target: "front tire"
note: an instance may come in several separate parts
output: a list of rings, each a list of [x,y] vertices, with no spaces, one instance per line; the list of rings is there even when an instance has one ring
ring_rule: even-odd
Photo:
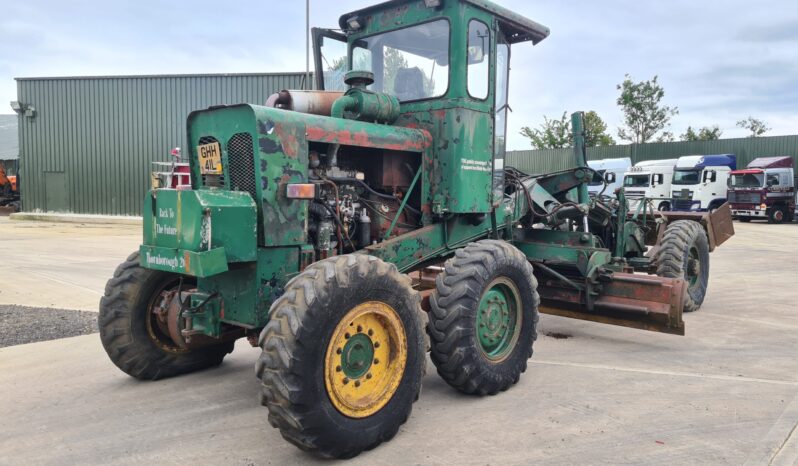
[[[283,295],[270,307],[271,320],[260,335],[261,355],[256,366],[256,372],[262,383],[262,403],[269,408],[269,424],[279,429],[284,438],[301,449],[323,457],[349,458],[391,439],[410,415],[413,403],[419,395],[426,362],[420,296],[411,288],[409,278],[399,273],[395,266],[363,254],[349,254],[316,262],[289,281]]]
[[[784,207],[780,206],[774,206],[770,211],[768,218],[769,223],[774,224],[780,224],[784,222],[787,215]]]
[[[658,276],[669,278],[681,278],[687,282],[688,290],[684,307],[684,312],[692,312],[699,309],[706,295],[708,285],[709,267],[709,249],[707,236],[703,228],[698,222],[687,220],[680,220],[670,223],[666,228],[656,262]]]
[[[520,251],[505,241],[482,240],[459,250],[444,264],[444,271],[436,278],[436,289],[430,297],[431,311],[428,329],[431,339],[431,357],[440,375],[448,384],[466,394],[491,395],[506,390],[520,379],[532,354],[532,346],[536,338],[539,298],[536,290],[537,286],[532,267]]]
[[[106,283],[105,294],[101,299],[98,320],[101,341],[112,362],[124,372],[133,377],[146,380],[155,380],[191,372],[219,365],[227,354],[233,351],[234,342],[228,342],[217,345],[190,350],[180,348],[153,323],[154,307],[162,293],[177,288],[180,277],[176,274],[143,268],[139,264],[139,253],[135,252],[117,267],[113,277]]]

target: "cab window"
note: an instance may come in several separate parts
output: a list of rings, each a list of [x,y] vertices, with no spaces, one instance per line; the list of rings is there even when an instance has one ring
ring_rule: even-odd
[[[450,28],[447,20],[437,20],[397,30],[378,34],[358,40],[352,55],[353,69],[370,71],[374,73],[374,84],[368,88],[393,95],[401,102],[405,102],[443,96],[449,87],[449,40]]]
[[[469,22],[468,35],[468,58],[467,73],[468,93],[472,98],[483,100],[488,97],[489,87],[490,37],[490,32],[488,26],[477,20],[472,20]]]

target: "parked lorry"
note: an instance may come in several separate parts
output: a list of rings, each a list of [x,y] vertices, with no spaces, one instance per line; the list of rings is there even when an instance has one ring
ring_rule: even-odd
[[[596,160],[588,161],[588,165],[594,172],[593,178],[588,185],[588,190],[591,195],[600,195],[614,197],[616,190],[623,185],[624,178],[624,173],[629,170],[632,165],[631,158],[620,158]]]
[[[672,178],[672,209],[678,211],[714,211],[726,202],[729,173],[736,168],[736,156],[732,154],[723,154],[721,155],[693,155],[680,157],[677,161]]]
[[[623,183],[625,195],[631,211],[636,211],[644,201],[650,201],[652,208],[662,212],[671,210],[672,199],[671,184],[677,159],[664,159],[662,160],[652,160],[639,162],[625,173]]]
[[[728,192],[728,201],[731,206],[733,218],[743,222],[747,222],[753,219],[766,219],[771,223],[792,222],[796,207],[795,198],[796,194],[793,161],[792,157],[788,156],[780,157],[762,157],[754,159],[745,169],[731,171]]]
[[[219,365],[241,337],[262,351],[255,367],[270,423],[298,448],[326,457],[349,458],[392,438],[409,416],[420,391],[428,349],[440,376],[457,391],[480,396],[502,392],[517,382],[531,358],[539,312],[683,335],[682,311],[697,309],[704,300],[709,273],[709,252],[733,234],[729,208],[710,214],[627,218],[626,203],[589,197],[587,187],[595,172],[586,164],[583,113],[573,114],[574,168],[533,176],[504,165],[510,46],[524,42],[539,43],[549,35],[548,28],[485,0],[406,0],[387,2],[341,16],[338,30],[313,30],[317,65],[329,45],[346,45],[346,92],[324,92],[326,66],[316,67],[317,91],[283,91],[269,99],[270,106],[244,104],[212,107],[189,114],[187,126],[190,187],[159,186],[147,192],[143,214],[143,244],[113,273],[100,304],[99,325],[102,343],[111,360],[125,373],[140,379],[159,379]]]

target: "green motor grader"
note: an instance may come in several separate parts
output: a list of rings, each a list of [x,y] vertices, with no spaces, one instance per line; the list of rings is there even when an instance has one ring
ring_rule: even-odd
[[[100,338],[113,363],[132,377],[155,380],[219,365],[241,337],[262,350],[256,369],[270,423],[299,448],[327,457],[351,457],[394,437],[420,393],[428,350],[439,373],[453,388],[472,395],[494,395],[516,383],[531,357],[539,312],[683,335],[682,310],[697,310],[704,298],[709,275],[709,251],[733,234],[727,206],[710,215],[628,212],[621,191],[617,200],[588,197],[587,184],[595,175],[586,165],[581,113],[573,115],[576,136],[573,169],[549,174],[527,174],[504,164],[510,53],[512,44],[543,41],[549,29],[485,0],[398,0],[342,15],[339,30],[314,29],[317,91],[279,91],[264,105],[239,104],[192,112],[187,121],[191,187],[154,187],[146,197],[142,246],[117,268],[100,303]]]

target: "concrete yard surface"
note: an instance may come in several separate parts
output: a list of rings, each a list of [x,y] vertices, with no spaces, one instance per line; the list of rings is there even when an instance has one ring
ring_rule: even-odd
[[[12,304],[36,307],[48,307],[96,311],[107,280],[111,277],[117,265],[125,260],[130,253],[138,249],[141,239],[141,225],[74,224],[32,221],[16,221],[0,216],[0,255],[2,262],[0,269],[0,304]]]
[[[680,337],[542,315],[535,352],[521,381],[508,391],[492,397],[479,398],[461,395],[442,382],[429,362],[421,398],[414,406],[413,414],[393,440],[352,460],[350,464],[717,464],[787,465],[798,461],[798,313],[796,309],[798,265],[798,225],[734,224],[738,234],[712,254],[709,293],[701,310],[685,316],[687,335]],[[0,464],[286,464],[318,462],[289,444],[267,422],[267,409],[258,405],[259,384],[253,373],[258,352],[242,340],[219,368],[159,382],[138,382],[121,373],[107,358],[96,334],[0,349]],[[70,235],[63,235],[45,251],[63,261],[57,266],[77,288],[98,289],[100,270],[106,274],[134,245],[125,232],[115,243],[96,248],[92,262],[71,262]],[[31,248],[51,239],[39,232],[35,238],[14,239],[19,248]],[[44,270],[47,258],[40,257],[27,269],[15,262],[17,276],[27,270]],[[98,243],[116,235],[110,231],[97,237]],[[80,239],[81,250],[91,240]]]

